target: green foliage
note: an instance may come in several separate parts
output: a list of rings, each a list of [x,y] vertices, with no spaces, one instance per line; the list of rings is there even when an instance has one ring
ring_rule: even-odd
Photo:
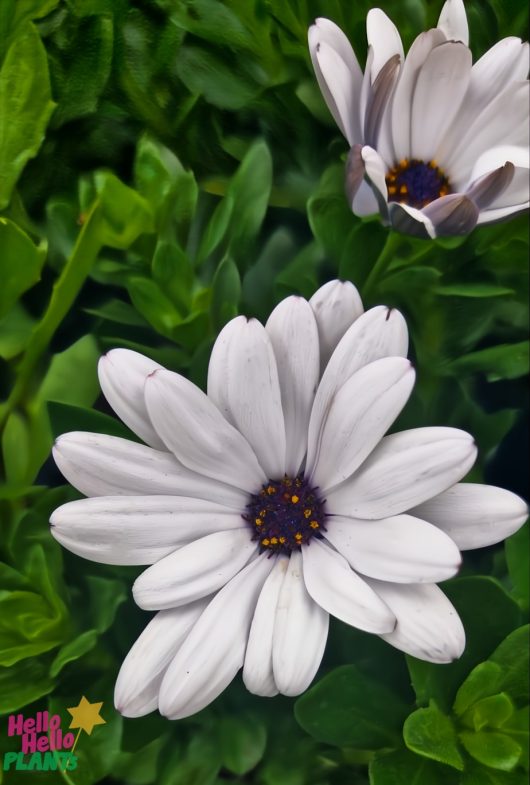
[[[337,0],[1,0],[0,13],[0,713],[57,711],[64,717],[81,696],[102,702],[106,725],[79,739],[79,766],[74,772],[38,773],[42,784],[93,785],[218,785],[226,781],[274,785],[524,785],[528,766],[528,628],[521,626],[529,607],[528,526],[498,546],[465,555],[462,576],[442,586],[463,619],[468,642],[461,660],[444,666],[418,661],[361,632],[334,623],[322,669],[311,688],[297,699],[262,699],[245,692],[237,680],[215,704],[191,719],[170,723],[157,715],[125,720],[113,709],[113,687],[120,663],[149,617],[132,603],[130,588],[138,570],[86,562],[62,550],[47,531],[51,511],[78,496],[62,483],[49,455],[54,438],[68,431],[91,431],[138,440],[110,411],[100,397],[96,363],[102,353],[118,345],[139,351],[204,387],[210,349],[220,329],[239,312],[265,321],[278,300],[292,293],[310,297],[319,285],[337,276],[357,284],[367,308],[380,303],[401,309],[407,319],[419,382],[397,428],[448,424],[474,433],[481,455],[469,479],[518,488],[521,457],[512,444],[528,408],[522,381],[528,370],[528,227],[524,217],[477,229],[468,237],[428,241],[392,234],[377,220],[355,218],[344,199],[343,163],[347,148],[320,95],[307,53],[307,26],[319,15],[334,19],[349,35],[363,65],[366,52],[365,17],[372,3]],[[501,37],[526,34],[528,10],[523,0],[466,1],[475,60]],[[398,26],[406,45],[435,22],[443,0],[389,0],[382,6]],[[25,776],[3,771],[7,785]],[[8,751],[11,740],[1,733],[0,750]]]

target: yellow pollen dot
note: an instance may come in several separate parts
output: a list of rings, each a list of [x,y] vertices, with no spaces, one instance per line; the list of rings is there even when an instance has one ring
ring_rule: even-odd
[[[291,496],[291,502],[294,504],[298,503],[299,499],[300,498],[296,495],[292,495],[294,496]]]
[[[274,537],[272,537],[270,541],[272,545],[276,545],[278,542],[278,538]]]
[[[388,187],[388,192],[393,195],[394,194],[395,194],[397,190],[396,186],[394,186],[392,185]]]
[[[298,532],[298,533],[295,534],[295,540],[299,541],[302,540],[302,534]]]
[[[312,513],[312,510],[310,509],[305,509],[303,514],[306,519],[310,517]]]
[[[272,495],[276,493],[276,489],[273,486],[269,485],[266,490],[266,491],[268,495]]]
[[[279,542],[282,544],[284,544],[286,540],[287,539],[283,536],[282,535],[279,539]]]
[[[312,529],[318,529],[319,527],[319,523],[315,520],[314,520],[309,523],[311,524],[309,524]]]
[[[255,524],[256,526],[260,526],[264,523],[263,522],[260,518],[256,518],[255,520]]]
[[[399,191],[400,194],[407,194],[408,190],[406,185],[401,185]]]
[[[265,516],[267,511],[265,510],[267,509],[261,509],[259,513],[260,517],[264,517]]]
[[[261,541],[261,544],[266,547],[270,545],[270,540],[267,538],[266,538]]]

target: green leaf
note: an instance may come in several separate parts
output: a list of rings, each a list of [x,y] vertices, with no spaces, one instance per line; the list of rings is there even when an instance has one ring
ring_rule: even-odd
[[[80,658],[97,644],[97,630],[87,630],[71,641],[62,646],[58,652],[50,667],[50,676],[54,678],[61,672],[65,665]]]
[[[221,766],[221,753],[215,733],[212,733],[206,729],[202,729],[195,733],[191,741],[184,750],[181,745],[175,744],[175,740],[171,740],[171,744],[166,753],[161,755],[163,763],[157,781],[158,785],[214,785]]]
[[[12,713],[44,696],[52,691],[54,687],[54,682],[50,677],[44,664],[36,658],[24,660],[8,667],[0,667],[0,713],[5,714]]]
[[[514,595],[521,604],[524,609],[528,609],[530,604],[530,526],[527,522],[525,526],[505,541],[505,551],[509,575],[514,587]]]
[[[225,197],[217,204],[209,221],[201,240],[197,254],[197,260],[199,264],[205,260],[218,247],[225,237],[232,217],[235,203],[235,199],[231,193],[227,193]]]
[[[517,765],[521,757],[522,749],[515,741],[503,733],[484,731],[476,733],[465,731],[460,734],[460,739],[467,752],[476,760],[486,766],[503,771],[512,771]]]
[[[507,772],[486,768],[482,765],[477,764],[472,758],[466,764],[466,770],[463,774],[459,785],[527,785],[527,776],[521,771]]]
[[[0,357],[6,360],[11,360],[23,351],[29,340],[34,325],[34,321],[31,317],[27,315],[23,308],[18,304],[0,321]]]
[[[266,727],[260,720],[251,715],[241,715],[239,716],[227,716],[221,719],[219,729],[221,744],[223,766],[236,775],[243,775],[250,771],[257,765],[264,755],[267,737]]]
[[[8,483],[13,485],[22,484],[28,479],[28,470],[31,448],[28,424],[23,416],[17,412],[12,412],[5,425],[1,438],[2,454],[5,470],[5,476]]]
[[[256,96],[260,89],[256,83],[250,80],[244,69],[231,68],[220,58],[207,49],[197,46],[184,46],[180,49],[177,64],[177,72],[180,79],[191,93],[202,95],[207,102],[221,109],[236,110],[241,108],[247,104]]]
[[[459,374],[478,373],[484,373],[489,381],[496,381],[502,379],[514,379],[528,374],[529,368],[529,341],[524,341],[513,344],[503,344],[470,353],[452,362],[447,368],[451,371]]]
[[[59,402],[79,406],[87,406],[93,404],[99,393],[99,386],[97,376],[97,365],[100,353],[93,335],[86,335],[62,352],[54,355],[48,371],[42,383],[40,394],[41,400]]]
[[[112,626],[118,607],[127,599],[128,593],[122,581],[98,576],[89,575],[85,578],[88,586],[88,598],[91,623],[99,634],[104,632]]]
[[[351,266],[353,259],[344,259],[344,245],[348,243],[350,233],[357,231],[359,225],[348,206],[347,201],[344,196],[344,167],[340,164],[334,164],[325,171],[316,190],[309,199],[307,205],[308,220],[313,234],[325,250],[326,254],[336,261],[343,260],[341,266],[341,275],[345,275],[345,264],[350,275],[352,271]]]
[[[530,712],[530,708],[527,704],[525,707],[515,712],[511,718],[505,723],[502,729],[503,733],[509,736],[519,744],[522,750],[520,765],[528,771],[529,767],[529,757],[530,749],[529,745],[530,739],[529,716]]]
[[[215,330],[218,331],[232,318],[238,314],[238,305],[241,294],[241,283],[238,269],[234,261],[229,257],[225,257],[217,269],[213,279],[212,286],[211,314]]]
[[[224,46],[237,49],[253,49],[256,43],[251,34],[237,14],[228,7],[213,0],[194,0],[193,6],[179,5],[172,6],[171,21],[178,27],[196,36],[219,46]]]
[[[319,741],[340,746],[350,746],[362,749],[378,749],[395,744],[408,708],[396,695],[383,685],[361,673],[354,665],[347,665],[338,668],[327,675],[295,702],[295,717],[304,730]]]
[[[27,22],[20,26],[17,36],[9,48],[0,71],[0,210],[4,209],[10,202],[12,191],[28,160],[35,156],[44,138],[45,131],[55,105],[52,101],[46,52],[35,27],[31,23]]]
[[[500,666],[489,660],[476,666],[462,684],[457,692],[453,707],[454,712],[458,715],[462,715],[475,703],[485,697],[493,695],[499,691],[503,676],[503,672]]]
[[[530,627],[526,625],[514,631],[501,643],[489,659],[501,667],[503,674],[500,684],[500,688],[516,700],[526,700],[529,692],[529,668],[530,642],[529,635]]]
[[[169,337],[177,325],[181,323],[182,317],[175,306],[156,282],[148,278],[136,276],[129,279],[127,287],[133,305],[152,326],[158,332]]]
[[[128,303],[115,299],[110,299],[98,307],[92,308],[84,308],[85,312],[107,321],[134,327],[145,327],[147,323]]]
[[[407,717],[403,727],[403,737],[408,748],[418,754],[462,771],[464,767],[464,762],[458,746],[455,730],[450,718],[441,712],[432,701],[429,707],[417,710]]]
[[[178,244],[160,240],[157,244],[152,262],[152,270],[153,278],[179,310],[187,311],[190,305],[193,282],[193,269],[187,255]]]
[[[117,419],[97,411],[67,404],[50,401],[47,405],[51,425],[52,433],[55,438],[68,431],[80,431],[96,433],[101,433],[137,441],[139,439],[122,423]]]
[[[514,294],[514,290],[509,288],[491,283],[481,282],[476,282],[472,283],[456,283],[436,286],[434,290],[436,294],[443,296],[454,296],[470,298],[483,298],[496,297]]]
[[[454,771],[427,758],[419,757],[408,750],[403,749],[374,759],[370,763],[369,767],[370,785],[432,785],[455,785]]]
[[[13,308],[20,295],[40,280],[41,271],[45,258],[45,252],[41,249],[37,248],[31,239],[15,224],[4,217],[0,217],[0,257],[2,265],[2,285],[0,289],[0,320]],[[1,132],[1,118],[0,120],[0,134]]]
[[[476,731],[480,731],[486,727],[493,728],[500,728],[510,719],[514,712],[514,704],[506,693],[499,693],[482,699],[477,702],[463,715],[462,720],[464,724]]]
[[[432,697],[442,709],[450,709],[459,686],[475,665],[486,659],[499,644],[520,622],[520,612],[516,603],[493,578],[478,576],[454,579],[444,585],[444,591],[455,606],[463,622],[466,633],[466,649],[460,659],[442,667],[407,656],[407,661],[417,699],[420,704],[427,704]]]
[[[141,234],[153,232],[154,228],[152,211],[147,201],[135,191],[122,183],[114,174],[107,172],[97,172],[94,178],[96,190],[100,200],[102,215],[102,224],[100,236],[101,244],[120,249],[128,248]]]

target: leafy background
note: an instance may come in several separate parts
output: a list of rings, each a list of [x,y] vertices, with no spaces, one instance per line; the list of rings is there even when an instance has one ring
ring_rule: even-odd
[[[524,218],[474,231],[469,238],[425,241],[391,235],[375,220],[359,220],[349,212],[342,191],[342,162],[346,148],[318,93],[307,54],[306,29],[315,16],[327,15],[347,30],[362,60],[366,50],[364,20],[370,4],[365,0],[2,0],[0,8],[0,417],[3,467],[0,490],[0,712],[63,711],[83,695],[103,702],[107,725],[80,739],[78,770],[67,773],[3,773],[5,782],[123,783],[129,785],[207,785],[225,782],[287,785],[518,785],[526,782],[528,723],[528,553],[528,527],[501,545],[466,554],[461,576],[443,585],[467,625],[468,646],[460,662],[438,667],[405,656],[377,639],[334,621],[323,665],[313,687],[297,700],[255,698],[237,680],[213,705],[191,719],[171,723],[155,715],[124,721],[112,708],[112,686],[121,660],[149,617],[133,605],[129,589],[138,570],[96,565],[63,552],[48,534],[49,512],[77,494],[62,481],[49,456],[54,436],[72,429],[125,434],[99,394],[96,371],[97,356],[115,345],[136,349],[203,385],[211,345],[222,324],[239,312],[266,318],[274,304],[290,292],[310,296],[321,283],[336,276],[356,282],[367,306],[382,302],[401,308],[408,319],[420,381],[398,427],[444,424],[463,427],[476,435],[481,457],[471,476],[524,494],[528,309],[528,226]],[[528,9],[524,0],[470,0],[467,4],[474,58],[504,35],[525,35]],[[407,46],[418,32],[435,23],[442,3],[434,0],[384,0],[384,9],[397,23]],[[11,749],[5,716],[0,727],[0,751]]]

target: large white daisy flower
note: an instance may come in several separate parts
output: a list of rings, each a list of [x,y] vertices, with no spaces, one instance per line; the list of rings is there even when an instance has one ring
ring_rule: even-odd
[[[363,217],[380,211],[383,221],[400,231],[426,237],[466,234],[477,224],[495,222],[529,208],[529,139],[528,44],[515,37],[503,38],[473,65],[468,42],[468,24],[462,0],[446,0],[437,27],[418,35],[405,58],[399,30],[380,8],[371,9],[367,17],[368,54],[364,75],[352,48],[344,33],[330,20],[321,18],[309,29],[309,48],[317,79],[329,109],[351,148],[346,167],[346,192],[354,213]]]
[[[129,652],[116,682],[115,703],[125,716],[140,716],[157,708],[169,718],[181,718],[197,712],[219,695],[242,667],[246,688],[259,695],[297,695],[307,688],[319,667],[327,638],[329,614],[357,628],[377,634],[401,650],[432,662],[448,662],[462,654],[465,632],[454,608],[436,584],[456,574],[461,561],[459,549],[489,545],[514,532],[526,518],[526,504],[506,489],[459,483],[475,461],[476,449],[472,437],[457,428],[425,427],[384,436],[406,402],[414,384],[414,371],[407,358],[407,324],[398,311],[379,306],[365,312],[353,284],[333,281],[320,288],[310,301],[292,295],[277,305],[266,324],[240,316],[227,323],[214,345],[209,366],[207,395],[189,380],[132,351],[115,349],[99,361],[101,389],[117,414],[149,446],[95,433],[67,433],[56,440],[54,459],[65,477],[89,498],[65,504],[52,513],[52,534],[62,545],[80,556],[103,563],[150,566],[136,581],[132,591],[139,607],[158,612]]]

